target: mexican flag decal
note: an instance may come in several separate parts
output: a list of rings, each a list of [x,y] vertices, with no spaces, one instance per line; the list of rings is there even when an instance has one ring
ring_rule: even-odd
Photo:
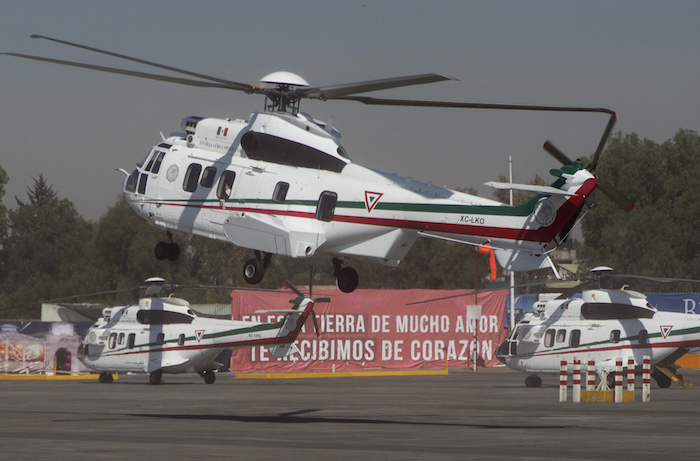
[[[378,202],[379,200],[383,195],[383,193],[365,191],[365,201],[366,207],[368,212],[371,212]]]

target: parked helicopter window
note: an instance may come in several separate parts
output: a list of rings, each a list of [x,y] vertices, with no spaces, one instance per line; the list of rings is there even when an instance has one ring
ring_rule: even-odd
[[[135,345],[135,333],[130,333],[128,336],[127,346],[129,349],[133,349]]]
[[[189,165],[188,169],[187,169],[183,183],[183,189],[188,192],[193,192],[196,190],[199,179],[200,174],[202,170],[202,165],[194,163]]]
[[[235,172],[227,170],[223,172],[220,178],[219,183],[217,189],[217,197],[223,200],[229,199],[232,190],[235,177]]]
[[[612,330],[610,334],[610,342],[615,343],[619,342],[620,338],[620,330]]]
[[[641,344],[646,344],[648,341],[648,334],[647,330],[640,330],[638,334],[638,342]]]
[[[565,342],[566,336],[566,331],[565,329],[561,329],[557,331],[556,337],[556,341],[557,343],[561,343]]]
[[[546,331],[544,339],[544,343],[545,347],[552,347],[554,343],[555,331],[554,329],[550,329]]]
[[[653,318],[655,312],[649,309],[628,304],[604,303],[584,303],[581,308],[581,315],[587,320],[601,320]]]
[[[185,344],[185,336],[184,334],[180,334],[178,340],[178,345],[182,346],[183,345]]]
[[[146,167],[144,170],[150,172],[152,168],[154,161],[158,154],[156,153],[154,153],[150,158]]]
[[[214,182],[217,171],[216,167],[206,167],[201,179],[200,184],[202,187],[211,188]]]
[[[158,333],[156,339],[156,344],[159,345],[165,344],[164,343],[164,333]]]
[[[137,320],[143,324],[159,325],[168,324],[191,324],[194,318],[183,313],[169,311],[151,310],[139,310],[137,314]]]
[[[157,146],[159,147],[167,149],[169,149],[173,146],[171,144],[167,143],[161,143]]]
[[[286,198],[287,193],[289,188],[289,183],[283,182],[278,182],[273,193],[272,200],[277,203],[284,203]]]
[[[249,159],[299,167],[318,169],[337,172],[341,172],[347,163],[334,156],[306,145],[267,134],[249,131],[241,137],[241,146]]]
[[[577,329],[576,330],[572,330],[570,336],[570,346],[573,347],[577,347],[580,345],[580,341],[581,331]]]
[[[110,349],[114,349],[116,347],[117,339],[117,334],[115,333],[113,333],[109,335],[108,346]]]
[[[321,193],[318,203],[316,213],[316,218],[321,221],[328,222],[332,221],[334,214],[337,201],[337,195],[335,192],[325,191]]]
[[[143,173],[140,177],[138,187],[138,193],[143,195],[144,194],[145,194],[148,175],[149,174]]]
[[[158,174],[163,160],[165,155],[165,152],[159,152],[152,168],[151,173],[156,174]]]
[[[129,176],[126,182],[125,189],[128,192],[135,192],[136,190],[139,174],[138,170],[136,169],[135,168]]]
[[[125,335],[124,333],[120,333],[118,337],[118,343],[119,345],[123,345],[125,340]]]

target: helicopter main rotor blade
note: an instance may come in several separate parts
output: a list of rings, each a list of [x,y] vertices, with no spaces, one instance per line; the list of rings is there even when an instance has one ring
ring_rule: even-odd
[[[583,112],[596,113],[615,114],[611,110],[604,108],[557,106],[529,105],[507,104],[481,103],[476,103],[449,101],[415,100],[399,99],[389,99],[360,96],[343,96],[332,98],[334,99],[358,101],[364,104],[371,105],[401,106],[418,107],[451,108],[476,109],[511,110],[538,111],[565,112]]]
[[[301,298],[305,297],[303,293],[296,287],[288,281],[286,279],[285,284],[286,286],[294,292],[298,296],[303,297]]]
[[[332,99],[343,99],[344,96],[354,94],[408,86],[424,84],[456,79],[446,76],[438,74],[422,74],[417,75],[382,79],[353,83],[321,87],[309,88],[297,90],[297,94],[310,98],[315,98],[323,100]]]
[[[104,50],[75,43],[65,41],[40,35],[35,34],[30,37],[35,38],[42,39],[98,53],[103,54],[130,61],[170,71],[204,79],[219,83],[225,85],[225,87],[242,91],[250,91],[254,89],[251,85],[218,78],[165,65]]]
[[[202,87],[209,87],[229,89],[238,89],[226,84],[207,82],[195,80],[164,76],[160,75],[126,70],[108,67],[92,65],[81,63],[41,57],[16,53],[0,53],[0,55],[4,55],[39,61],[68,66],[82,68],[104,72],[124,75],[153,80],[163,81],[173,83],[191,86]]]

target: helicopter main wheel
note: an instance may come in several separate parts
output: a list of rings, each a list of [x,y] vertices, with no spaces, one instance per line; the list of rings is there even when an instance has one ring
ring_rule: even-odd
[[[154,252],[156,258],[161,261],[166,259],[168,255],[168,244],[165,242],[160,242],[156,244]]]
[[[99,378],[99,382],[102,383],[112,383],[114,379],[112,374],[107,372],[101,372]]]
[[[526,387],[531,388],[537,388],[541,387],[542,381],[540,377],[536,375],[530,375],[532,376],[528,376],[525,380],[525,383]]]
[[[264,264],[260,259],[256,258],[252,258],[245,262],[244,266],[243,271],[244,280],[249,284],[257,284],[261,282],[264,276],[265,270]]]
[[[153,372],[152,372],[149,377],[149,383],[153,385],[157,385],[161,383],[163,372],[162,370],[158,370]]]
[[[659,388],[668,388],[670,387],[672,383],[672,379],[663,373],[659,372],[656,372],[652,377],[654,378]]]
[[[216,376],[213,370],[207,370],[202,373],[201,374],[206,384],[212,384],[216,381]]]
[[[157,259],[162,261],[166,259],[172,262],[176,261],[180,255],[180,249],[179,245],[175,243],[159,242],[155,247],[154,253]]]
[[[347,267],[340,270],[337,279],[337,284],[340,290],[345,293],[349,293],[354,291],[357,287],[359,283],[359,277],[357,271],[353,268]]]

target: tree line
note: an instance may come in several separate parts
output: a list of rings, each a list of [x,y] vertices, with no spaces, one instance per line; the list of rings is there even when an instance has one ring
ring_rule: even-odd
[[[132,211],[121,196],[97,222],[88,221],[79,214],[70,200],[61,198],[41,173],[26,190],[26,198],[15,197],[16,207],[10,210],[0,202],[0,318],[40,318],[40,301],[78,295],[139,287],[147,277],[158,276],[178,285],[201,285],[225,287],[246,286],[242,276],[242,265],[253,253],[228,243],[189,235],[177,235],[176,240],[182,250],[177,262],[158,261],[153,254],[154,245],[165,238],[165,231],[149,225]],[[610,140],[597,166],[596,175],[613,184],[637,204],[630,214],[619,209],[600,192],[593,195],[590,208],[582,222],[583,241],[577,243],[582,278],[592,266],[609,265],[618,273],[691,279],[700,278],[700,137],[696,131],[679,130],[672,139],[659,144],[634,134],[616,133]],[[352,262],[361,275],[360,288],[388,288],[471,289],[477,284],[481,289],[488,280],[489,266],[488,255],[479,256],[472,246],[420,238],[398,268],[389,268],[369,263]],[[259,288],[282,288],[285,280],[307,286],[312,265],[315,285],[334,285],[332,265],[328,257],[305,259],[274,257]],[[230,302],[229,291],[210,289],[187,292],[183,297],[194,303]],[[698,286],[689,283],[669,285],[636,280],[630,285],[641,291],[696,291]],[[90,299],[110,303],[134,301],[139,296],[135,290]],[[0,165],[0,200],[4,197],[8,176]],[[494,196],[507,204],[507,191],[496,191]],[[529,279],[546,278],[546,271],[527,275]],[[517,193],[516,205],[530,198]],[[545,180],[537,177],[531,183],[544,184]]]

